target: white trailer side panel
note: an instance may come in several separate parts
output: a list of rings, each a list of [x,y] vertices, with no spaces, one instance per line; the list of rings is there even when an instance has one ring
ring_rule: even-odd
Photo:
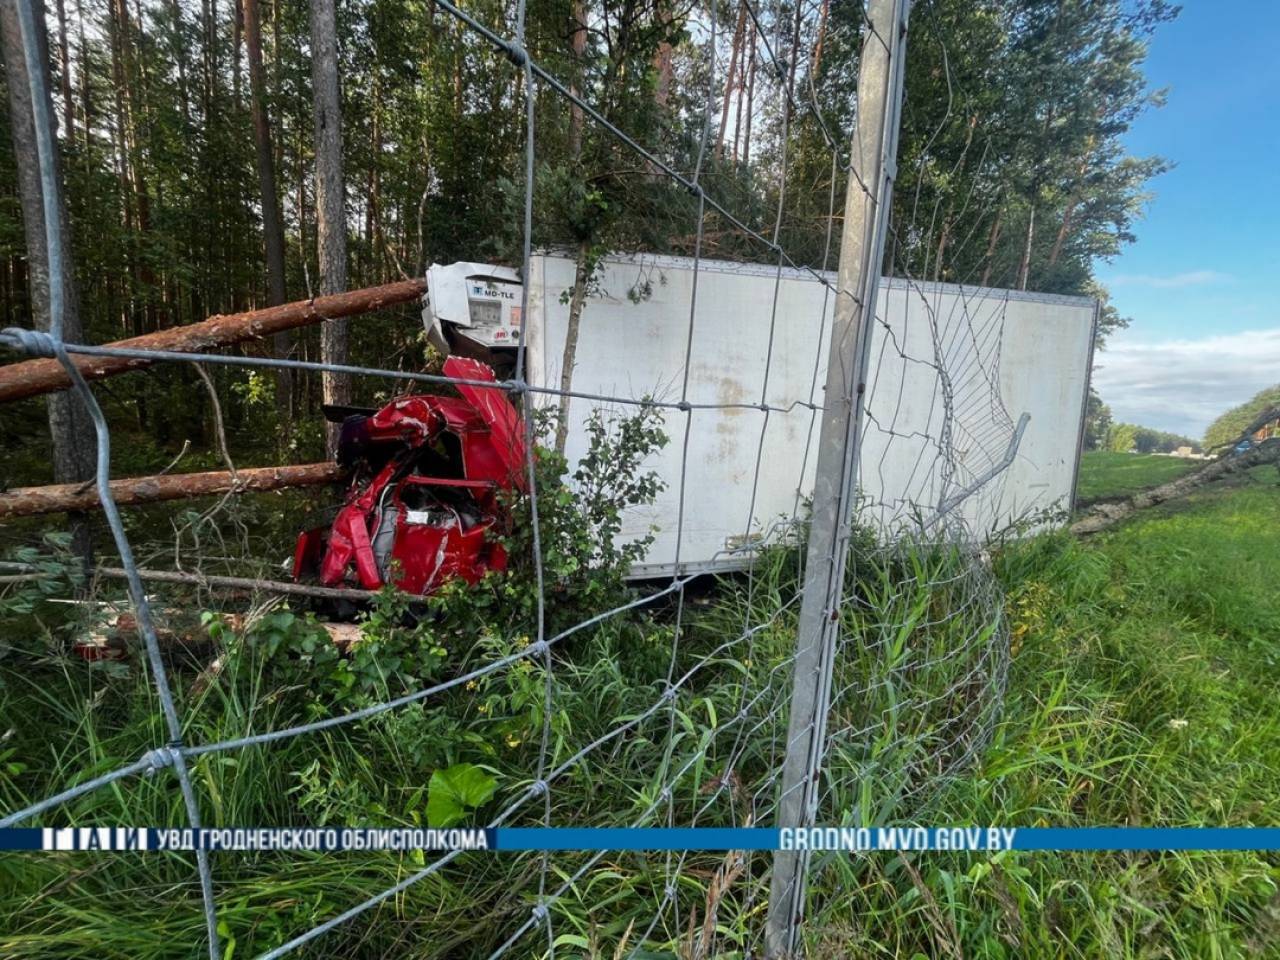
[[[1094,310],[1093,301],[894,281],[883,284],[872,346],[867,427],[860,476],[866,520],[887,529],[915,522],[917,505],[929,513],[1003,458],[1020,413],[1032,416],[1013,464],[1002,476],[954,508],[977,530],[988,530],[1070,499],[1076,460]],[[780,284],[772,267],[703,261],[698,272],[687,393],[691,411],[682,529],[679,520],[685,413],[671,409],[664,415],[670,443],[648,463],[668,485],[653,505],[627,513],[623,536],[640,537],[656,527],[656,538],[636,576],[671,574],[678,562],[682,571],[731,569],[744,565],[743,545],[793,518],[812,489],[819,418],[807,403],[821,405],[832,296],[827,287],[803,271],[785,270]],[[607,260],[583,314],[573,381],[574,391],[634,399],[681,400],[694,284],[691,260],[646,256]],[[558,387],[574,264],[566,257],[538,256],[531,265],[527,341],[530,383]],[[567,454],[571,464],[585,453],[583,423],[600,401],[573,399]],[[631,293],[647,285],[648,295],[635,299]]]

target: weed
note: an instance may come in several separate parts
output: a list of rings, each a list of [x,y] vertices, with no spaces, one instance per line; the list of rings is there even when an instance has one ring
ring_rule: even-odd
[[[1280,596],[1280,493],[1270,470],[1231,488],[1198,493],[1179,511],[1156,511],[1084,544],[1058,533],[1001,544],[992,557],[1014,643],[1002,713],[987,746],[927,791],[907,792],[900,771],[934,753],[936,724],[968,700],[893,713],[893,702],[952,689],[967,670],[949,652],[989,624],[976,608],[947,618],[955,556],[921,549],[879,554],[861,539],[852,567],[842,684],[881,691],[862,702],[843,700],[844,722],[859,730],[871,718],[893,737],[845,738],[828,758],[835,780],[862,786],[830,795],[824,817],[1002,825],[1275,825],[1280,787]],[[197,759],[191,766],[207,823],[417,825],[454,818],[485,823],[538,776],[546,684],[554,702],[547,762],[554,767],[654,704],[669,672],[704,664],[671,706],[568,769],[549,792],[552,822],[587,826],[629,824],[654,802],[671,771],[698,757],[671,799],[675,823],[740,824],[779,761],[777,736],[712,737],[737,714],[744,691],[785,691],[794,647],[795,547],[763,553],[751,578],[726,578],[701,605],[687,604],[674,666],[670,662],[674,623],[658,609],[607,619],[558,646],[549,678],[541,657],[409,707],[308,737]],[[1032,853],[829,856],[815,861],[804,931],[810,957],[1228,957],[1277,955],[1280,864],[1274,855],[1246,852]],[[390,694],[516,651],[528,640],[537,599],[518,559],[529,543],[513,536],[514,577],[441,599],[417,624],[381,604],[365,624],[374,663],[334,656],[306,615],[275,608],[219,639],[232,654],[217,679],[198,688],[189,672],[174,675],[188,741],[207,742],[280,727]],[[0,809],[15,809],[59,786],[130,761],[164,738],[143,660],[113,673],[68,660],[58,652],[68,629],[34,593],[4,614],[9,655],[0,666]],[[193,862],[187,855],[62,853],[0,856],[0,955],[10,957],[197,958],[204,931]],[[765,857],[689,854],[678,879],[680,907],[643,938],[665,893],[665,857],[607,855],[551,908],[558,956],[740,957],[760,932]],[[473,853],[331,933],[303,956],[485,956],[527,915],[539,891],[537,861]],[[401,880],[424,861],[420,855],[223,854],[214,859],[222,937],[236,956],[253,956]],[[626,592],[619,576],[590,583],[606,556],[583,528],[581,506],[550,493],[540,505],[554,572],[547,584],[549,629]],[[179,824],[185,815],[171,779],[160,774],[82,796],[46,823]],[[764,625],[734,657],[716,652],[747,623]],[[555,856],[556,883],[583,862],[578,855]],[[539,823],[544,811],[537,803],[508,822]],[[922,655],[930,670],[900,669]]]

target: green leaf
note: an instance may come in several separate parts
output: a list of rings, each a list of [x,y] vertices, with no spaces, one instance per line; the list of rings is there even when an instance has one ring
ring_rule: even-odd
[[[468,810],[476,808],[488,801],[496,791],[496,779],[482,768],[471,763],[462,763],[443,769],[435,769],[428,784],[427,817],[429,826],[438,828],[451,826],[463,819]]]

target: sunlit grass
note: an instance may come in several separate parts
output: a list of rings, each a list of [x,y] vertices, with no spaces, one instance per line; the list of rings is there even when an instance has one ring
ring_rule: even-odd
[[[1076,500],[1081,504],[1107,499],[1124,497],[1174,479],[1202,465],[1203,461],[1184,459],[1170,456],[1117,453],[1106,451],[1089,451],[1082,454]]]
[[[950,825],[1277,825],[1280,818],[1280,486],[1271,467],[1229,488],[1209,490],[1082,544],[1061,534],[1008,545],[994,554],[1003,587],[1013,655],[1004,709],[990,744],[961,776],[890,814]],[[1242,957],[1280,954],[1280,863],[1275,856],[1245,853],[835,855],[819,861],[812,878],[806,937],[810,957]],[[431,769],[461,760],[484,763],[499,774],[499,794],[476,818],[490,818],[538,775],[544,674],[533,664],[374,721],[266,747],[202,758],[192,765],[207,822],[223,824],[422,824]],[[794,562],[780,554],[749,580],[728,582],[687,609],[675,675],[706,659],[689,692],[558,779],[550,794],[553,824],[616,825],[636,821],[659,798],[664,775],[707,746],[674,798],[677,823],[710,799],[700,824],[742,823],[749,793],[777,763],[778,739],[758,733],[738,740],[728,728],[745,690],[757,692],[793,649],[794,583]],[[198,886],[189,856],[70,854],[0,855],[0,957],[197,958],[204,952]],[[36,671],[12,658],[0,666],[0,779],[0,809],[11,809],[59,784],[108,769],[164,739],[141,663],[130,678],[50,657]],[[322,938],[304,957],[483,957],[529,916],[540,888],[537,859],[473,854]],[[404,878],[427,860],[391,854],[219,856],[213,857],[223,938],[237,957],[254,956]],[[673,623],[666,610],[575,637],[557,652],[549,755],[553,765],[652,706],[668,672]],[[625,957],[656,912],[668,878],[666,857],[610,853],[551,912],[560,957]],[[204,742],[298,722],[316,707],[250,647],[217,683],[193,692],[194,671],[176,672],[190,740]],[[171,778],[164,774],[96,792],[46,822],[176,824],[185,816]],[[691,855],[680,874],[681,912],[668,911],[645,946],[647,957],[683,958],[723,855]],[[759,939],[766,857],[756,856],[718,903],[716,956],[738,957]],[[507,653],[519,638],[493,637],[455,653],[450,669]],[[746,625],[768,623],[738,655],[706,658]],[[735,749],[741,783],[715,793],[715,778]],[[846,807],[829,815],[857,819],[864,790],[830,794]],[[557,854],[548,883],[556,887],[585,857]],[[519,942],[511,956],[542,956],[545,937]],[[912,596],[888,589],[886,605],[914,610]],[[510,822],[541,823],[541,801]],[[875,634],[871,612],[849,627]]]
[[[1280,598],[1280,488],[1274,468],[1257,469],[1243,486],[1209,491],[1124,526],[1084,546],[1060,535],[1011,546],[996,559],[1007,588],[1014,652],[1007,707],[993,743],[972,776],[957,782],[929,814],[929,822],[1008,825],[1276,826],[1280,820]],[[1258,853],[1008,853],[989,857],[955,854],[915,855],[909,866],[897,853],[830,859],[814,884],[817,913],[808,928],[812,957],[1258,957],[1280,955],[1280,857]]]

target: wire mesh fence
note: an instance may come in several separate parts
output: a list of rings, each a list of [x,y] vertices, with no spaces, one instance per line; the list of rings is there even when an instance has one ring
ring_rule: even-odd
[[[726,76],[726,33],[715,2],[689,14],[707,83],[699,140],[687,165],[636,139],[529,51],[522,0],[492,23],[448,0],[436,6],[500,56],[524,108],[522,315],[550,309],[552,286],[531,303],[539,193],[539,117],[563,109],[579,112],[687,209],[692,234],[687,259],[629,258],[628,269],[688,273],[688,301],[662,306],[668,321],[658,335],[675,348],[664,391],[559,387],[522,333],[510,379],[460,382],[509,395],[523,408],[523,482],[535,585],[527,638],[503,645],[465,637],[474,649],[462,670],[399,697],[279,727],[204,741],[179,712],[146,590],[110,488],[111,430],[75,358],[112,356],[178,363],[240,365],[456,386],[456,378],[391,369],[179,351],[135,350],[63,342],[56,303],[50,331],[6,330],[7,346],[61,363],[95,422],[100,500],[119,555],[164,726],[162,737],[133,762],[83,779],[0,820],[4,826],[56,819],[82,797],[111,787],[127,802],[132,790],[177,787],[187,824],[208,818],[211,758],[250,755],[268,765],[275,745],[393,717],[408,709],[453,709],[461,696],[501,682],[519,690],[532,715],[532,763],[500,796],[488,826],[604,822],[617,826],[742,826],[787,823],[869,824],[918,819],[942,784],[966,768],[990,737],[1002,701],[1008,655],[1000,591],[975,546],[982,499],[997,503],[1024,424],[1002,401],[999,360],[1007,300],[985,287],[956,288],[912,277],[917,235],[934,236],[918,207],[904,224],[888,220],[907,5],[878,0],[852,33],[817,32],[818,4],[778,8],[770,19],[750,1],[738,26],[764,64],[754,107],[772,116],[774,136],[756,149],[770,151],[772,216],[743,213],[718,196],[709,161]],[[600,940],[624,955],[701,956],[729,948],[751,957],[801,949],[805,882],[819,890],[824,861],[792,858],[781,875],[774,855],[746,852],[613,855],[603,852],[521,854],[530,881],[516,902],[459,952],[554,956]],[[599,410],[650,410],[663,416],[678,481],[653,517],[664,527],[671,578],[663,586],[564,620],[544,552],[537,411],[568,399],[578,425]],[[735,493],[741,535],[724,550],[741,572],[718,583],[714,616],[698,609],[698,568],[685,558],[700,519],[690,509],[691,496],[710,481],[700,442],[730,421],[749,444]],[[711,275],[752,278],[758,369],[735,371],[744,388],[727,397],[700,340],[715,304],[705,300]],[[859,43],[885,85],[874,112],[867,92],[853,131],[838,129],[809,74],[797,83],[794,63],[813,59],[817,43]],[[332,950],[330,937],[437,875],[485,870],[479,854],[451,853],[424,861],[375,894],[280,937],[262,956]],[[663,611],[631,639],[647,651],[643,670],[624,675],[608,662],[585,662],[582,641],[655,606]],[[792,181],[797,152],[807,173],[822,171],[825,191],[815,202],[824,230],[820,251],[791,252],[786,197],[812,185]],[[203,850],[195,855],[209,957],[223,957],[218,905],[237,892]],[[865,206],[866,236],[840,241],[842,188],[848,186],[846,213]],[[810,499],[825,497],[831,514],[817,565]],[[805,437],[799,462],[772,461],[782,434]],[[49,142],[40,143],[46,197],[57,197]],[[747,263],[711,262],[728,232]],[[825,621],[821,633],[806,635],[801,607],[808,602]],[[568,724],[570,702],[594,705],[593,723]],[[51,276],[58,277],[56,215],[49,229]],[[763,475],[788,475],[781,505]],[[839,477],[824,476],[819,447],[825,441]],[[895,278],[877,291],[882,258]],[[818,565],[829,573],[822,587],[811,581]]]

